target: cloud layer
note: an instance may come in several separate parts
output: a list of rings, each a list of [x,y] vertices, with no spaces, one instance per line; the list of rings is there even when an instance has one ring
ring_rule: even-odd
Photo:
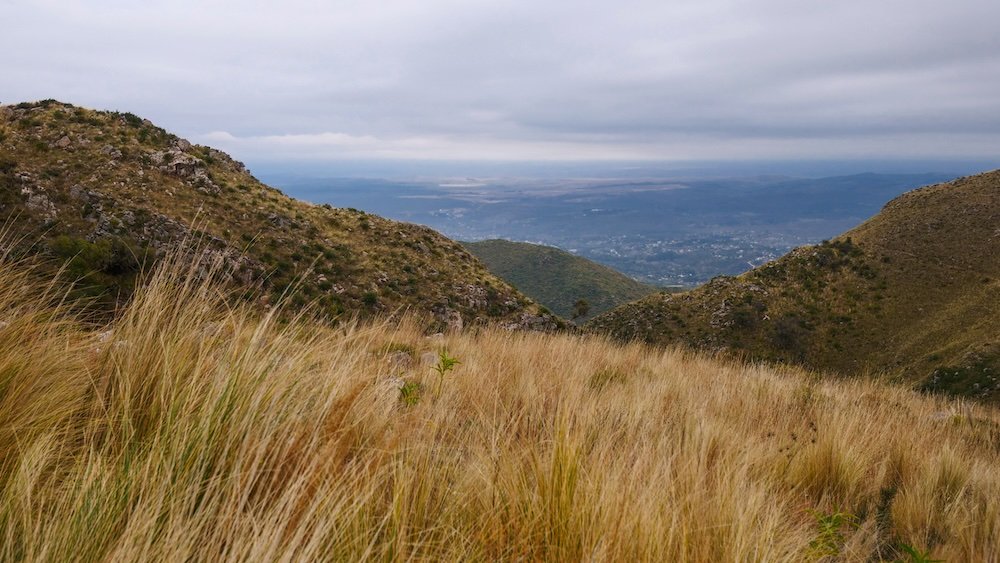
[[[184,0],[146,5],[122,1],[13,1],[3,2],[6,25],[0,41],[6,59],[0,78],[0,98],[4,103],[51,97],[94,107],[126,110],[146,116],[182,135],[229,150],[244,159],[326,160],[364,158],[527,160],[997,157],[1000,147],[1000,4],[993,1],[857,0],[823,3],[784,0],[529,1],[426,0],[241,2]]]

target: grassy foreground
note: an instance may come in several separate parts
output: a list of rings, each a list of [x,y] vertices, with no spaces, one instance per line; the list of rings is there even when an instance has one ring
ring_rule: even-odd
[[[175,261],[153,276],[112,326],[88,330],[54,302],[27,270],[5,259],[0,265],[0,561],[126,560],[496,560],[705,561],[908,560],[922,553],[950,560],[995,561],[1000,549],[1000,434],[995,410],[928,397],[869,381],[826,382],[803,372],[725,363],[676,350],[617,345],[594,337],[533,335],[494,331],[427,339],[413,323],[326,329],[302,321],[286,324],[230,306],[211,280],[199,281]],[[461,362],[439,377],[426,355],[444,350]]]

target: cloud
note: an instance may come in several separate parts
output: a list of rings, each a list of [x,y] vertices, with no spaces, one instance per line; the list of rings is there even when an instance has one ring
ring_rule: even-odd
[[[783,158],[793,160],[820,154],[829,159],[868,159],[886,154],[885,149],[906,144],[909,158],[952,159],[965,160],[989,147],[996,155],[1000,146],[996,136],[988,133],[949,134],[873,133],[857,136],[802,138],[769,136],[737,137],[722,135],[694,135],[660,136],[654,141],[631,142],[614,140],[597,141],[584,139],[558,141],[523,139],[504,139],[468,136],[451,137],[439,136],[384,138],[336,133],[296,134],[237,137],[227,132],[213,132],[191,139],[224,150],[242,159],[261,162],[339,161],[380,159],[470,161],[686,161],[706,160],[706,154],[716,159],[746,160]]]
[[[240,158],[337,159],[354,158],[587,160],[891,157],[995,157],[1000,147],[1000,36],[993,28],[1000,15],[1000,3],[982,0],[958,0],[949,3],[893,0],[817,3],[788,0],[694,0],[550,1],[425,0],[240,2],[180,0],[149,5],[117,0],[67,1],[7,1],[1,47],[6,54],[0,89],[4,102],[53,97],[74,103],[141,114],[186,137],[222,146]]]

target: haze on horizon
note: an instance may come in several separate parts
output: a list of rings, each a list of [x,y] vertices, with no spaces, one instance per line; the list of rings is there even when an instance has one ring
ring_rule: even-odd
[[[3,1],[6,24],[0,45],[6,55],[0,89],[2,103],[51,98],[91,107],[134,112],[194,141],[216,146],[247,162],[327,162],[396,160],[451,161],[639,161],[819,159],[995,159],[1000,151],[1000,3],[985,0],[806,3],[791,0],[607,1],[501,2],[457,0],[327,2],[303,0],[281,2],[189,1],[143,4],[114,0],[81,1]]]

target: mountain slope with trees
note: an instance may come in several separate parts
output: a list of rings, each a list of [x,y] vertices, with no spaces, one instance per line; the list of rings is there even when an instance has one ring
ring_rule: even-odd
[[[563,317],[583,321],[615,307],[657,291],[655,287],[639,282],[611,268],[554,247],[496,239],[462,243],[494,273],[536,301]]]

